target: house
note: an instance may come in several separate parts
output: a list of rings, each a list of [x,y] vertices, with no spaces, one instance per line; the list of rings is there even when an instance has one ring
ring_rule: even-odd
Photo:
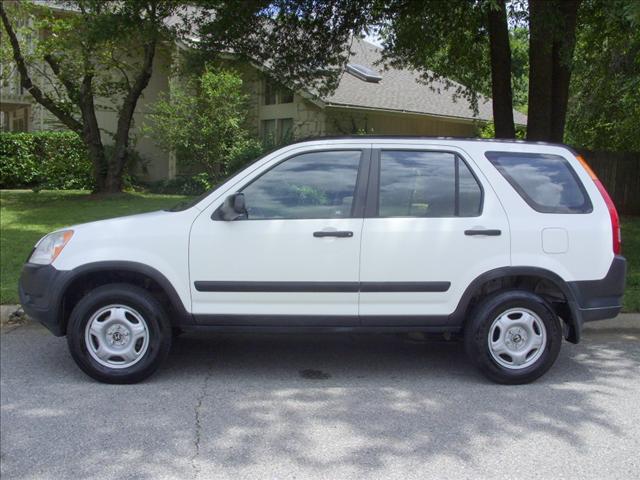
[[[478,123],[492,120],[491,100],[483,97],[475,114],[467,99],[454,97],[454,89],[446,89],[444,83],[424,84],[417,72],[412,70],[377,66],[381,56],[381,49],[362,39],[355,38],[351,48],[353,52],[344,70],[337,88],[332,94],[319,97],[305,91],[292,92],[272,81],[264,71],[246,63],[238,68],[249,94],[249,126],[252,134],[279,142],[294,138],[361,133],[464,137],[476,136]],[[175,157],[162,151],[143,132],[144,117],[161,93],[170,93],[171,66],[178,49],[161,48],[156,55],[153,75],[138,104],[136,111],[132,133],[136,150],[147,160],[146,173],[148,180],[172,178],[179,173]],[[0,123],[2,130],[27,131],[64,128],[48,111],[33,101],[30,95],[21,88],[17,73],[12,70],[0,90]],[[117,119],[112,107],[98,107],[98,123],[105,132],[115,131]],[[526,116],[514,111],[516,124],[526,125]],[[2,65],[2,69],[15,69],[12,65]],[[104,134],[104,142],[110,137]]]
[[[491,99],[483,98],[475,115],[469,102],[463,98],[454,98],[453,89],[447,90],[443,81],[427,85],[421,81],[419,73],[412,70],[376,66],[381,57],[381,49],[364,40],[356,37],[351,48],[353,53],[350,58],[337,88],[331,95],[315,98],[307,92],[291,93],[273,86],[257,69],[245,71],[243,75],[252,95],[252,111],[254,132],[263,136],[271,134],[281,139],[291,132],[296,139],[311,136],[363,133],[438,136],[471,137],[476,135],[478,122],[489,122],[492,118]],[[526,126],[526,116],[514,110],[515,123]]]

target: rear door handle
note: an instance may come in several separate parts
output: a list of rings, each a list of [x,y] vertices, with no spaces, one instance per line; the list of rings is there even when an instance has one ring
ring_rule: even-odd
[[[465,229],[464,234],[468,236],[500,236],[501,234],[501,230],[497,229],[473,229],[471,230],[466,230]]]
[[[353,232],[351,231],[317,231],[313,233],[313,236],[317,238],[329,237],[348,238],[353,237]]]

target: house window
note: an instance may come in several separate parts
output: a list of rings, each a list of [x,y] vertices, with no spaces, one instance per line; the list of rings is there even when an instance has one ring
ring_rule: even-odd
[[[18,118],[13,120],[13,131],[16,132],[22,132],[26,131],[26,127],[24,118]]]
[[[262,120],[262,127],[261,131],[263,139],[267,142],[274,142],[276,138],[276,127],[277,122],[274,118],[269,120]]]
[[[273,119],[263,120],[261,126],[261,132],[263,140],[268,143],[278,144],[285,143],[291,140],[293,136],[293,118],[283,118],[279,119]]]
[[[285,104],[293,102],[293,92],[278,85],[268,80],[264,80],[264,104],[266,105]]]
[[[277,104],[277,89],[275,85],[269,81],[265,81],[265,94],[264,99],[265,105],[272,105]]]
[[[282,143],[291,140],[293,132],[293,118],[285,118],[283,119],[279,119],[279,129],[278,133],[279,137],[279,141]]]
[[[291,90],[287,89],[281,89],[279,93],[280,95],[280,99],[279,103],[287,104],[288,103],[293,103],[293,93]]]

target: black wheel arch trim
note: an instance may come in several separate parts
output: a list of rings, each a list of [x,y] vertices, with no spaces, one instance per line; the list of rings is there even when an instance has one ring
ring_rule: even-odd
[[[155,281],[162,289],[168,297],[170,303],[178,317],[170,319],[172,324],[185,324],[189,325],[194,323],[192,314],[188,312],[180,297],[172,284],[161,272],[150,266],[142,263],[129,261],[102,261],[85,264],[77,267],[71,270],[64,271],[65,275],[59,285],[56,293],[53,305],[58,313],[59,322],[64,322],[62,316],[64,304],[64,298],[70,285],[76,280],[83,275],[108,271],[138,273],[148,277]],[[66,332],[66,326],[61,326],[63,332]]]
[[[570,330],[567,340],[576,343],[579,341],[583,322],[582,313],[572,290],[566,281],[553,272],[539,267],[519,266],[507,266],[494,269],[484,273],[475,278],[465,290],[460,300],[456,309],[450,316],[451,321],[460,325],[464,324],[466,315],[473,296],[481,287],[485,283],[505,277],[521,276],[538,277],[549,281],[555,285],[562,293],[565,297],[571,314],[571,318],[564,318],[570,325]]]

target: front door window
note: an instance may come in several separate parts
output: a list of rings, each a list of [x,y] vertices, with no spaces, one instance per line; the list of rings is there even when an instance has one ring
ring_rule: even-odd
[[[249,220],[296,219],[334,219],[351,217],[361,152],[355,151],[331,151],[306,153],[286,160],[267,172],[243,189]]]

